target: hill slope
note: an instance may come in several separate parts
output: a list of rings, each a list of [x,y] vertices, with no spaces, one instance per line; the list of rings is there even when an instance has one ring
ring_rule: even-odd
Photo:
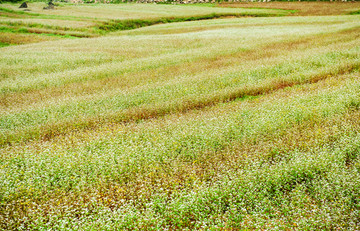
[[[198,229],[217,228],[244,229],[359,229],[360,183],[360,138],[359,131],[360,87],[359,78],[360,56],[360,17],[356,15],[346,16],[306,17],[235,18],[164,24],[128,31],[114,32],[98,38],[64,39],[17,46],[2,47],[0,55],[0,228],[5,229],[77,229],[81,230],[104,229]]]

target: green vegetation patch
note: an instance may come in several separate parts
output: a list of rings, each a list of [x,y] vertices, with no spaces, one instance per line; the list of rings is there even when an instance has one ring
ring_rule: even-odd
[[[0,16],[5,17],[13,17],[20,16],[23,18],[30,18],[49,19],[68,20],[79,21],[84,20],[95,19],[91,17],[85,17],[81,16],[81,17],[76,16],[58,15],[44,14],[29,12],[18,10],[14,10],[2,7],[0,7],[0,12],[7,13],[9,14],[3,14]]]
[[[54,36],[64,38],[74,38],[83,37],[87,37],[89,36],[76,35],[66,34],[59,32],[53,31],[55,32],[50,32],[34,31],[30,30],[32,29],[24,28],[13,28],[0,26],[0,33],[3,32],[14,33],[31,34],[35,34],[49,36]]]
[[[7,43],[0,42],[0,47],[4,47],[9,46],[11,45],[8,43]]]
[[[24,28],[13,28],[1,26],[0,28],[0,32],[4,32],[17,33],[29,33],[28,29]]]
[[[17,15],[21,15],[34,16],[39,16],[42,14],[33,13],[22,11],[17,11],[2,7],[0,7],[0,12],[9,13]],[[3,14],[2,16],[4,16]]]
[[[176,17],[164,18],[149,20],[136,19],[130,20],[112,20],[104,23],[97,28],[103,31],[107,31],[130,30],[152,25],[161,24],[179,22],[195,21],[204,20],[223,18],[230,17],[263,17],[284,16],[281,14],[275,14],[260,13],[262,14],[256,13],[243,13],[235,14],[227,13],[223,14],[215,13],[211,13],[213,14],[199,16],[181,17]]]
[[[12,22],[0,21],[0,25],[2,24],[11,27],[16,28],[21,27],[38,28],[50,29],[55,30],[68,31],[75,30],[70,27],[62,27],[58,26],[46,25],[39,23],[30,23],[16,22]]]
[[[348,14],[352,15],[356,15],[360,14],[360,10],[356,10],[358,11],[354,11]]]

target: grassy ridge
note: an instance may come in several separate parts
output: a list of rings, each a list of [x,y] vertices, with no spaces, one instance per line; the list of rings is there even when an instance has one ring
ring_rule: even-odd
[[[132,20],[117,20],[106,22],[98,27],[102,31],[109,31],[130,30],[153,25],[160,24],[179,22],[195,21],[221,18],[232,17],[266,17],[283,16],[283,14],[259,13],[229,13],[221,14],[217,13],[213,13],[209,15],[194,16],[190,17],[167,18],[163,18],[151,20],[142,20],[138,19]]]

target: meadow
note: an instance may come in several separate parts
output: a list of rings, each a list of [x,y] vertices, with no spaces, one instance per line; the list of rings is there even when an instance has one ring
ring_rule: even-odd
[[[52,11],[42,11],[43,3],[31,3],[29,12],[23,12],[13,4],[0,4],[0,38],[3,42],[0,54],[0,229],[9,230],[133,230],[245,230],[252,229],[275,230],[360,230],[360,16],[358,3],[343,3],[342,10],[319,16],[308,12],[306,3],[296,3],[275,9],[258,8],[258,3],[246,4],[249,8],[238,8],[245,4],[203,5],[109,4],[77,5],[64,3]]]
[[[2,34],[0,41],[3,45],[22,44],[50,40],[54,40],[61,39],[65,37],[71,38],[84,37],[98,37],[112,31],[135,29],[140,27],[163,23],[200,20],[217,18],[221,17],[270,16],[282,16],[287,15],[292,12],[291,10],[271,9],[239,9],[222,7],[218,7],[213,4],[182,6],[178,5],[130,4],[77,4],[57,3],[56,9],[47,11],[42,9],[47,5],[45,2],[31,2],[27,11],[19,9],[17,4],[7,4],[5,3],[0,5],[0,31]]]

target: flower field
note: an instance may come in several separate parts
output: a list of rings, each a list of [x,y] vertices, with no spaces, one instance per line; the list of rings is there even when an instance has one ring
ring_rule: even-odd
[[[5,45],[0,48],[0,229],[9,230],[209,230],[284,230],[360,230],[360,14],[313,16],[290,16],[294,10],[251,9],[202,5],[187,6],[171,5],[131,4],[63,5],[61,9],[42,13],[40,3],[34,3],[34,10],[22,14],[13,4],[0,4],[0,37]],[[150,20],[150,24],[121,29],[125,20]],[[212,14],[220,14],[212,19],[195,18]],[[31,30],[44,30],[37,34]],[[247,18],[239,16],[248,12]]]

